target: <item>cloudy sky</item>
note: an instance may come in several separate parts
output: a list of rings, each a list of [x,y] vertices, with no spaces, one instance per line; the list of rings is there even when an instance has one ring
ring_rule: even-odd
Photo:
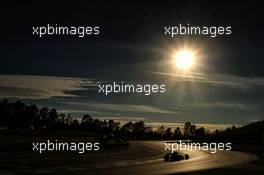
[[[2,5],[0,14],[3,25],[1,29],[0,54],[0,98],[21,99],[26,102],[55,108],[62,112],[78,116],[87,113],[99,118],[112,118],[120,120],[143,120],[154,125],[162,123],[182,123],[188,121],[203,124],[244,124],[263,119],[264,91],[263,46],[263,34],[261,24],[260,6],[254,0],[247,4],[231,2],[227,7],[226,3],[215,5],[211,5],[193,2],[179,3],[175,1],[146,2],[122,2],[77,3],[69,5],[60,3],[51,5],[39,5],[32,2]],[[87,25],[98,25],[101,29],[101,36],[80,38],[72,37],[50,37],[38,38],[32,35],[32,26],[45,25],[49,23],[74,26]],[[147,96],[140,94],[116,94],[106,96],[98,93],[98,83],[110,83],[114,81],[141,84],[166,84],[166,93]],[[232,35],[213,38],[206,36],[183,36],[175,38],[170,38],[164,35],[163,26],[177,24],[188,24],[196,26],[232,26]],[[173,50],[183,45],[199,49],[199,68],[187,76],[175,71],[175,67],[170,64]]]

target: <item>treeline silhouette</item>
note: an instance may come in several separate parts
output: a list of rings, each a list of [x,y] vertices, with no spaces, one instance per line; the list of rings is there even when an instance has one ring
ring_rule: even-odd
[[[18,129],[22,130],[25,129],[30,130],[45,129],[51,129],[73,131],[85,131],[94,132],[98,134],[103,137],[113,138],[128,139],[193,139],[191,140],[199,139],[199,140],[211,138],[219,138],[232,130],[236,129],[234,126],[223,131],[218,130],[211,132],[206,131],[204,127],[197,128],[195,125],[190,123],[191,122],[186,122],[183,128],[178,127],[174,129],[161,126],[154,129],[150,127],[145,125],[144,121],[133,122],[129,122],[121,126],[119,122],[115,122],[114,120],[102,120],[94,119],[88,114],[83,115],[81,120],[74,119],[69,116],[62,113],[59,114],[54,108],[50,109],[46,107],[39,108],[33,104],[27,105],[18,100],[10,103],[8,99],[3,99],[0,103],[0,128],[7,129]]]

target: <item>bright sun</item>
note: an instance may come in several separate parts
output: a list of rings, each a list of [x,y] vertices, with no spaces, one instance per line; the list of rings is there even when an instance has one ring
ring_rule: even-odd
[[[187,70],[191,69],[194,64],[194,54],[190,51],[186,50],[182,50],[177,52],[174,58],[174,61],[178,69],[183,70]]]

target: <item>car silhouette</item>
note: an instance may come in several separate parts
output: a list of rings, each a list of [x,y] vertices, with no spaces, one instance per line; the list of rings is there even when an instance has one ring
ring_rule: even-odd
[[[187,154],[185,154],[177,152],[172,152],[174,153],[167,153],[164,157],[164,161],[168,162],[172,162],[176,161],[185,160],[189,159],[189,155]]]

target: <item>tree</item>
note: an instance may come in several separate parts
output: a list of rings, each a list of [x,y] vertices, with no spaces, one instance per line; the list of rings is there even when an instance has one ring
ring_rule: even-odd
[[[47,126],[46,127],[48,120],[47,122],[49,115],[49,108],[46,107],[42,107],[40,110],[40,116],[39,114],[40,122],[40,127],[42,128],[46,128]]]
[[[164,137],[166,139],[171,139],[172,137],[172,133],[171,128],[167,128],[165,132]]]
[[[205,133],[205,128],[203,127],[196,129],[195,134],[196,138],[200,139],[205,138],[206,132]]]
[[[47,120],[47,127],[49,128],[53,127],[53,125],[57,122],[58,116],[58,112],[57,114],[56,108],[55,110],[54,108],[50,110],[48,119]]]
[[[7,127],[9,126],[10,122],[10,117],[11,119],[10,112],[10,104],[8,100],[9,99],[3,99],[1,103],[0,104],[0,127],[8,128]]]
[[[179,127],[177,127],[174,131],[173,136],[174,138],[179,139],[182,137],[182,133]]]
[[[39,113],[40,115],[39,110],[37,106],[32,104],[33,105],[27,106],[26,106],[24,111],[24,115],[22,115],[22,121],[24,122],[22,122],[24,126],[21,127],[28,128],[30,127],[33,128],[36,126],[39,127],[35,124],[40,123],[39,115]]]
[[[138,121],[140,122],[135,122],[133,126],[133,133],[136,139],[137,138],[144,138],[145,130],[145,125],[144,121]]]
[[[191,132],[191,123],[190,122],[186,122],[184,126],[184,135],[185,137],[189,137]]]
[[[157,128],[157,133],[161,135],[165,134],[164,133],[165,128],[164,125],[162,125]]]
[[[196,126],[195,125],[191,125],[190,132],[190,136],[193,137],[195,136]]]
[[[79,121],[76,119],[74,119],[71,125],[71,128],[74,129],[78,129],[79,125]]]
[[[121,130],[121,134],[123,137],[128,139],[132,137],[133,128],[133,124],[131,121],[127,123],[122,126]]]

